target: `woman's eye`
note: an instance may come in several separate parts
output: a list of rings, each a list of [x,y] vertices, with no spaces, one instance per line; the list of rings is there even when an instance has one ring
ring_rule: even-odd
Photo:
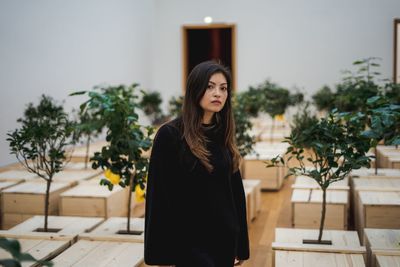
[[[226,91],[228,89],[226,87],[222,87],[221,89],[222,91]]]
[[[212,89],[214,87],[212,85],[208,85],[207,89]]]

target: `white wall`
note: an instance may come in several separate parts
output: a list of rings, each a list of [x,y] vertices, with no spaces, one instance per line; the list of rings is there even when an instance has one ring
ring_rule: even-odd
[[[0,108],[1,115],[0,132],[0,166],[16,161],[15,157],[9,154],[8,142],[5,141],[7,132],[17,128],[16,119],[22,116],[26,104],[33,101],[37,103],[40,95],[45,93],[60,101],[66,99],[65,106],[66,110],[77,108],[84,98],[80,97],[68,97],[68,94],[76,90],[87,90],[100,83],[117,84],[130,84],[136,81],[146,88],[152,86],[151,68],[152,56],[152,37],[154,2],[147,0],[70,0],[66,1],[56,0],[1,0],[0,5],[0,94],[2,101]]]
[[[0,96],[3,101],[0,107],[1,116],[0,133],[0,166],[16,161],[9,153],[8,144],[5,140],[7,132],[17,127],[16,119],[22,116],[23,109],[28,102],[37,100],[43,92],[59,100],[67,99],[66,110],[79,105],[83,98],[68,98],[68,94],[74,90],[90,89],[94,85],[105,82],[111,84],[138,82],[145,88],[162,91],[165,106],[171,96],[181,94],[182,57],[181,26],[185,24],[201,24],[204,16],[212,16],[215,22],[235,23],[237,27],[237,84],[240,91],[269,78],[287,87],[297,86],[304,89],[310,95],[324,84],[332,85],[340,80],[342,70],[350,67],[354,60],[372,56],[382,57],[382,74],[387,77],[392,76],[393,38],[393,18],[400,17],[400,0],[247,0],[205,0],[201,1],[191,0],[67,0],[0,0]]]
[[[381,57],[382,72],[385,77],[392,77],[393,53],[393,19],[400,16],[400,1],[396,0],[290,0],[218,0],[189,1],[171,0],[157,0],[155,16],[155,44],[153,68],[154,72],[154,86],[160,90],[168,91],[166,95],[181,94],[182,64],[181,24],[202,24],[204,16],[212,16],[215,22],[235,23],[237,27],[237,85],[239,90],[245,90],[250,85],[256,85],[267,78],[287,87],[297,86],[312,94],[324,84],[332,85],[340,80],[342,76],[340,70],[352,68],[352,61],[372,56]]]

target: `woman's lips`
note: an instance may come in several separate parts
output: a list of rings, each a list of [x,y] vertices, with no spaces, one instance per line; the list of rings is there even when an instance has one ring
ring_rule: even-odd
[[[211,103],[215,104],[219,104],[220,106],[221,102],[219,101],[212,101]]]

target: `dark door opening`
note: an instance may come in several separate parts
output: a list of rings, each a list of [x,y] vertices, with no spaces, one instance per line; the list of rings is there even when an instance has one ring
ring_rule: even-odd
[[[220,62],[231,70],[232,74],[232,87],[235,88],[236,84],[235,50],[235,25],[212,25],[190,26],[183,26],[183,92],[185,89],[187,76],[193,68],[193,67],[202,62],[208,60],[215,60]]]

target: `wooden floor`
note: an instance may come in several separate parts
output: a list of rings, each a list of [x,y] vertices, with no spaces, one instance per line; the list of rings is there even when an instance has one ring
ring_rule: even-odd
[[[243,267],[272,267],[272,252],[271,245],[275,237],[274,235],[276,227],[287,227],[291,228],[291,207],[290,203],[291,191],[291,185],[294,179],[291,177],[284,181],[282,189],[278,191],[262,191],[262,205],[261,210],[256,219],[249,223],[250,253],[250,259],[244,262]]]

